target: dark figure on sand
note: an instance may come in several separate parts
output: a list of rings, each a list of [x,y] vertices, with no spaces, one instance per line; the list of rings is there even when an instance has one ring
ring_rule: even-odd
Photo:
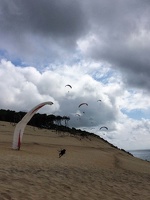
[[[66,153],[66,149],[63,149],[59,151],[59,158],[65,154]]]

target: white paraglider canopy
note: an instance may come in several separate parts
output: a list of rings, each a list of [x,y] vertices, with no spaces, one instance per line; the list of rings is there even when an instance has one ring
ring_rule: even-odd
[[[18,149],[19,151],[20,147],[20,146],[22,139],[24,131],[25,128],[27,124],[36,112],[41,108],[46,105],[51,105],[54,103],[49,101],[48,102],[44,102],[39,104],[32,109],[23,117],[21,121],[18,122],[15,128],[13,137],[13,141],[12,148],[14,149]]]

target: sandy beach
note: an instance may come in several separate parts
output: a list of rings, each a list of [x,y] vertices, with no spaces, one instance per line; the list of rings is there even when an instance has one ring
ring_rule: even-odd
[[[68,133],[56,133],[55,131],[35,128],[31,126],[26,126],[20,151],[11,149],[12,145],[13,133],[15,126],[7,122],[0,122],[0,123],[0,200],[56,200],[101,200],[150,200],[150,163],[134,157],[125,152],[113,147],[104,141],[95,137],[81,138],[72,136]],[[58,155],[58,151],[63,148],[66,148],[66,154],[59,158]]]

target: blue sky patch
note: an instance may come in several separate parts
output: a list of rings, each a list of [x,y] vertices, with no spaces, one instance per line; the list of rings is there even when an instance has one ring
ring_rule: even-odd
[[[104,75],[103,71],[101,74],[100,71],[100,70],[97,71],[92,74],[93,79],[94,79],[99,82],[102,82],[104,84],[110,83],[109,82],[110,77],[112,77],[114,73],[114,70],[110,70],[106,73]]]
[[[121,112],[126,115],[130,118],[137,120],[146,119],[150,119],[150,112],[146,110],[138,109],[134,109],[130,111],[124,110],[126,109],[121,109]]]

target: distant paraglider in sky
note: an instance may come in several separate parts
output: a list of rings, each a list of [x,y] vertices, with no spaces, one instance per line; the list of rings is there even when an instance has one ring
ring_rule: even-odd
[[[79,106],[79,108],[84,105],[88,106],[88,103],[82,103],[80,104],[79,104],[78,108]],[[83,111],[83,114],[85,114],[85,111]]]
[[[100,130],[104,128],[107,130],[108,130],[108,127],[104,126],[100,127]]]
[[[68,87],[67,86],[71,88],[72,90],[72,86],[68,84],[64,87]]]
[[[76,112],[77,120],[80,120],[81,118],[81,114],[77,113]]]
[[[19,151],[21,144],[22,139],[24,131],[24,130],[27,124],[36,112],[41,108],[46,105],[51,105],[54,103],[49,101],[48,102],[44,102],[39,104],[29,111],[21,120],[22,121],[19,121],[15,128],[13,137],[13,141],[12,148],[17,150],[18,149]]]
[[[77,113],[77,114],[75,115],[80,117],[81,115]]]
[[[101,102],[100,98],[99,100],[96,101],[99,102],[100,101]]]
[[[72,86],[69,84],[65,85],[65,87],[70,87],[68,88],[72,89]],[[69,94],[69,89],[68,92]]]
[[[89,106],[88,105],[87,103],[82,103],[77,107],[81,107],[83,105]]]

